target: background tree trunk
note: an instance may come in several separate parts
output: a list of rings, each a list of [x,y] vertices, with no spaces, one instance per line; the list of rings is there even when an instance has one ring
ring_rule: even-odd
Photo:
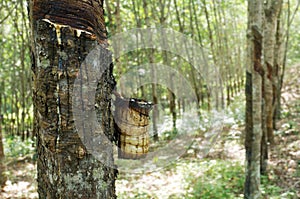
[[[261,108],[262,104],[262,78],[263,74],[262,61],[262,40],[263,36],[261,32],[262,30],[262,16],[263,6],[261,0],[250,0],[248,3],[248,29],[247,34],[248,42],[248,54],[246,76],[246,136],[245,140],[246,158],[246,175],[244,197],[248,199],[260,198],[261,194],[260,189],[260,158],[262,130],[262,113]]]
[[[266,72],[264,78],[264,94],[265,104],[266,128],[269,142],[273,143],[274,139],[273,130],[273,88],[274,76],[273,78],[274,62],[274,58],[275,52],[277,24],[278,15],[282,5],[282,0],[277,1],[278,0],[267,1],[265,10],[264,37],[264,69]]]
[[[265,12],[264,33],[264,51],[263,49],[264,57],[264,70],[265,72],[263,78],[263,97],[264,101],[263,106],[263,133],[261,157],[261,173],[265,175],[267,171],[268,149],[268,141],[272,144],[274,143],[273,122],[273,87],[274,81],[276,77],[273,76],[274,64],[275,43],[277,26],[277,17],[279,13],[280,8],[282,4],[282,1],[274,0],[270,0],[266,2],[264,12]]]
[[[297,4],[295,9],[292,14],[291,9],[291,4],[290,0],[286,1],[287,6],[286,10],[287,14],[286,19],[286,27],[284,33],[281,33],[279,28],[278,30],[277,39],[277,44],[280,52],[280,56],[276,57],[277,59],[276,63],[279,65],[276,65],[277,69],[278,77],[276,84],[276,92],[275,101],[274,114],[273,118],[274,118],[273,126],[275,127],[275,121],[281,118],[281,90],[282,90],[285,73],[287,62],[287,55],[290,48],[290,38],[291,24],[292,24],[297,12],[298,12],[300,5],[300,1],[297,1]],[[279,37],[283,35],[283,37]]]
[[[0,93],[0,193],[5,184],[7,179],[5,173],[6,169],[5,168],[4,158],[5,160],[4,149],[2,135],[2,121],[3,117],[2,112],[2,93]],[[2,86],[5,85],[1,82],[0,86],[0,90],[2,90]]]
[[[158,129],[157,129],[159,114],[159,110],[157,106],[158,102],[158,98],[157,87],[156,83],[152,83],[151,85],[152,93],[152,101],[156,106],[153,107],[152,114],[153,135],[153,139],[155,142],[159,140]],[[148,5],[146,0],[143,0],[143,6],[146,18],[145,19],[145,23],[147,27],[148,28],[152,27],[151,26],[149,19]],[[155,53],[154,49],[149,49],[146,51],[147,53],[148,60],[150,64],[154,63],[154,53]],[[152,82],[158,82],[156,81],[157,77],[157,72],[154,66],[152,64],[151,69],[151,78]],[[153,40],[151,39],[153,38],[149,38],[149,41]]]
[[[32,45],[33,96],[35,111],[35,131],[37,135],[37,147],[38,159],[37,163],[38,175],[38,192],[40,198],[116,198],[115,189],[116,170],[105,165],[90,154],[82,143],[75,127],[72,109],[73,85],[82,63],[87,55],[97,44],[96,39],[104,48],[106,44],[106,33],[103,15],[103,2],[92,0],[85,1],[65,0],[54,1],[30,0],[30,14],[32,33]],[[109,97],[114,83],[112,75],[112,67],[109,67],[104,73],[99,85],[97,98],[102,100],[99,104],[102,115],[102,125],[105,133],[112,134],[110,103]],[[112,151],[102,158],[111,160],[109,165],[113,165]],[[86,129],[86,133],[96,134],[92,130]],[[79,32],[77,28],[82,29],[90,33]]]

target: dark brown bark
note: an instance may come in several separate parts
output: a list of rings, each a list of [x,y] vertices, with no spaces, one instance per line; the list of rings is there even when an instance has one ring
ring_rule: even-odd
[[[82,63],[89,52],[99,43],[104,47],[107,42],[103,14],[103,1],[49,1],[31,0],[30,5],[30,14],[32,33],[32,50],[33,94],[35,121],[34,130],[37,136],[37,147],[38,159],[37,163],[38,175],[38,192],[40,198],[116,198],[115,189],[116,170],[103,163],[90,154],[81,140],[76,128],[72,109],[73,85],[79,71]],[[101,125],[105,133],[111,138],[113,133],[112,118],[110,111],[110,97],[114,81],[112,75],[112,67],[108,67],[104,72],[98,84],[97,95],[99,110],[102,115]],[[107,151],[111,151],[105,158],[110,160],[110,166],[113,165],[112,150]],[[94,134],[93,130],[86,128],[86,133]],[[87,32],[78,32],[82,30]]]
[[[175,96],[173,88],[169,89],[168,90],[169,102],[170,112],[172,116],[172,122],[173,130],[177,129],[176,128],[177,113],[176,112],[176,96]],[[171,85],[173,85],[174,81],[171,73],[170,78]]]
[[[104,21],[103,8],[103,0],[98,1],[92,0],[83,1],[73,0],[52,0],[54,1],[46,0],[33,0],[31,9],[32,11],[32,20],[47,19],[54,23],[68,25],[73,28],[87,31],[93,33],[91,36],[93,39],[97,38],[98,42],[101,43],[105,41],[107,35]]]

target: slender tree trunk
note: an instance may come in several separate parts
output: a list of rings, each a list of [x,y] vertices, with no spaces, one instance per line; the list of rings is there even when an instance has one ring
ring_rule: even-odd
[[[173,131],[174,130],[176,129],[176,121],[177,117],[176,108],[176,100],[175,102],[176,97],[174,93],[174,88],[170,88],[172,89],[168,89],[169,101],[170,112],[172,116]],[[171,73],[169,78],[172,86],[174,83],[173,74],[172,75]]]
[[[25,138],[25,112],[26,108],[25,97],[25,84],[26,86],[25,77],[25,48],[24,44],[25,42],[23,36],[22,38],[23,42],[21,52],[21,65],[22,69],[21,74],[20,80],[21,78],[21,109],[22,107],[21,114],[21,129],[20,127],[22,139],[24,142]]]
[[[169,106],[172,117],[173,130],[177,129],[176,128],[176,121],[177,117],[176,108],[176,97],[174,93],[174,88],[173,86],[174,82],[173,75],[175,75],[171,73],[169,77],[168,77],[170,82],[171,88],[167,88],[168,90]],[[167,4],[165,0],[164,1],[160,0],[160,13],[159,17],[160,23],[163,27],[165,24],[166,17],[165,14],[165,7]],[[163,60],[163,64],[165,65],[169,65],[170,64],[168,52],[164,51],[162,53]],[[165,40],[166,37],[167,39],[167,35],[166,34],[165,36],[163,31],[161,32],[163,40],[162,38],[163,47],[164,46],[168,47],[167,46],[168,44]]]
[[[4,150],[2,134],[2,119],[0,118],[0,193],[2,189],[5,185],[7,178],[7,177],[5,173],[6,173],[6,168],[4,160],[5,160]],[[2,115],[0,115],[1,118]]]
[[[277,17],[277,23],[276,36],[276,41],[274,55],[274,61],[273,78],[274,76],[273,83],[273,129],[277,129],[276,126],[276,122],[279,117],[280,113],[279,112],[279,104],[281,94],[280,93],[280,84],[279,86],[281,72],[283,63],[283,40],[281,22],[281,18],[282,6]]]
[[[210,50],[211,50],[214,67],[220,66],[219,65],[219,61],[215,44],[214,34],[213,31],[210,16],[208,10],[208,6],[206,2],[206,0],[202,0],[203,6],[204,11],[207,25],[208,32],[208,36],[210,41]],[[215,103],[215,107],[218,111],[219,107],[219,89],[211,89],[214,90],[214,93],[209,93],[212,91],[207,92],[208,100],[208,110],[211,110],[211,96],[214,95]],[[217,76],[218,74],[216,73],[213,80],[215,80],[209,84],[212,84],[209,86],[212,86],[216,88],[219,86],[219,77]]]
[[[203,47],[204,46],[202,36],[202,30],[201,32],[199,25],[200,27],[199,22],[196,10],[197,10],[195,5],[195,1],[191,0],[190,1],[190,14],[194,16],[195,25],[197,32],[198,39],[201,47]],[[204,97],[205,91],[203,90],[206,90],[202,82],[202,79],[200,79],[198,88],[195,88],[195,94],[196,92],[197,101],[199,110],[199,114],[201,108],[204,104]],[[197,85],[195,81],[193,83],[194,87],[198,86]],[[207,104],[209,104],[209,99],[207,96]],[[207,92],[209,92],[208,89]],[[203,54],[201,55],[204,56]],[[203,51],[201,52],[203,53]]]
[[[6,182],[7,178],[5,173],[6,169],[4,161],[5,157],[4,153],[4,149],[2,135],[2,123],[3,119],[2,108],[2,93],[0,93],[0,193]],[[0,87],[1,92],[3,90],[2,87],[4,85],[2,81]]]
[[[157,106],[154,106],[152,113],[152,117],[153,133],[153,137],[154,141],[158,141],[159,139],[157,126],[159,114],[159,111]],[[148,4],[146,0],[143,0],[143,6],[146,18],[145,17],[145,21],[147,28],[150,28],[151,26],[149,19]],[[152,83],[151,85],[152,93],[152,99],[154,104],[158,104],[157,86],[156,83]],[[154,63],[154,49],[148,49],[147,54],[147,58],[148,56],[149,63]],[[152,82],[157,82],[156,80],[157,76],[157,72],[154,66],[151,66],[151,78]],[[152,38],[149,38],[149,40],[150,42]]]
[[[263,36],[261,32],[262,30],[262,17],[263,8],[262,1],[258,0],[248,0],[248,28],[247,32],[248,44],[248,54],[246,76],[246,136],[245,140],[246,158],[246,175],[244,195],[244,199],[255,199],[261,197],[260,186],[260,158],[262,130],[262,113],[261,109],[262,103],[262,78],[263,74],[262,61],[262,48],[263,42],[262,40]]]
[[[5,90],[6,90],[5,86],[5,82],[3,80],[2,85],[3,85],[2,89],[3,93],[3,96],[4,100],[3,98],[4,103],[2,113],[3,111],[3,115],[6,115],[7,111],[8,108],[6,107],[8,106],[7,97],[5,94],[6,93]],[[3,118],[2,117],[3,121],[2,121],[4,125],[4,132],[7,132],[8,134],[9,130],[7,123],[7,120],[3,120],[5,119]]]
[[[276,119],[280,119],[281,115],[281,91],[285,74],[286,65],[287,61],[287,53],[289,48],[290,28],[291,25],[298,10],[300,6],[300,1],[297,2],[297,5],[292,15],[291,10],[290,0],[288,0],[287,3],[287,25],[285,35],[286,36],[284,46],[282,51],[283,51],[282,69],[281,72],[280,77],[278,77],[277,91],[276,94],[276,106],[274,112],[274,118]]]
[[[115,189],[116,170],[106,165],[113,165],[112,148],[107,150],[107,157],[102,158],[110,161],[109,164],[102,163],[87,151],[80,138],[76,128],[72,109],[73,85],[79,71],[84,70],[79,68],[89,52],[97,46],[97,41],[103,49],[107,44],[103,13],[103,1],[87,0],[89,1],[61,0],[54,1],[30,0],[30,14],[32,33],[32,53],[33,93],[35,120],[35,131],[37,135],[37,147],[38,159],[37,163],[38,177],[38,188],[39,198],[85,198],[97,198],[101,199],[116,198]],[[112,130],[109,98],[114,82],[112,75],[112,66],[104,72],[100,81],[98,90],[99,108],[102,114],[102,126],[105,134],[110,134]],[[85,133],[93,135],[101,132],[86,127]]]

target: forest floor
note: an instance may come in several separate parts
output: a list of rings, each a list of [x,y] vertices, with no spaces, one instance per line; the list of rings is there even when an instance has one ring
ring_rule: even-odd
[[[271,148],[269,165],[270,167],[271,175],[276,176],[276,183],[286,191],[291,190],[296,190],[297,194],[296,198],[300,198],[300,85],[300,64],[298,64],[289,69],[288,73],[286,75],[286,80],[283,87],[282,98],[283,119],[279,120],[276,124],[277,129],[275,132],[275,144]]]
[[[133,174],[127,173],[120,171],[116,185],[118,198],[159,198],[163,199],[170,198],[243,198],[243,184],[244,176],[243,171],[245,160],[244,160],[243,133],[244,125],[234,124],[233,125],[224,127],[224,131],[214,146],[210,151],[206,158],[202,159],[197,156],[197,150],[188,153],[180,159],[166,167],[160,170],[154,172],[141,174]],[[268,176],[263,178],[263,184],[262,191],[264,198],[300,198],[300,87],[300,74],[299,65],[296,65],[288,70],[283,92],[282,94],[283,102],[283,118],[277,122],[277,129],[275,132],[275,142],[270,151],[269,168]],[[36,163],[32,158],[34,154],[30,154],[23,157],[13,158],[8,157],[7,160],[8,179],[6,185],[0,194],[0,199],[27,199],[38,198],[36,178]],[[208,195],[215,191],[220,195]],[[234,192],[232,196],[228,192]]]

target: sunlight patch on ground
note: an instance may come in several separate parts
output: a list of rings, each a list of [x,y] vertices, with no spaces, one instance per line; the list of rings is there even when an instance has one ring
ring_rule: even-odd
[[[187,181],[188,176],[194,178],[201,175],[201,167],[199,167],[197,163],[189,162],[191,163],[178,162],[178,165],[174,168],[170,170],[163,170],[147,174],[141,175],[132,175],[128,176],[123,173],[119,174],[122,176],[125,175],[125,178],[120,179],[116,181],[117,192],[118,198],[122,199],[133,198],[142,198],[140,194],[144,192],[145,196],[157,199],[165,199],[171,196],[183,197],[186,193],[193,190],[187,190],[189,185]]]
[[[21,161],[17,161],[14,163],[10,163],[9,168],[13,169],[8,173],[8,179],[6,183],[6,185],[3,190],[4,191],[0,193],[0,198],[3,199],[11,199],[15,198],[22,199],[34,199],[38,198],[36,180],[36,165],[31,163]]]
[[[20,181],[16,183],[12,183],[11,181],[7,181],[4,189],[3,198],[29,198],[33,199],[34,198],[38,198],[38,194],[34,191],[36,191],[34,187],[32,187],[32,184],[28,182],[22,181]]]
[[[179,173],[166,172],[165,174],[159,173],[155,173],[147,175],[142,176],[141,178],[135,181],[135,183],[130,182],[127,180],[119,180],[117,183],[117,190],[118,194],[122,199],[122,193],[131,192],[131,194],[125,197],[129,196],[132,198],[136,197],[135,193],[131,191],[135,190],[140,193],[146,193],[153,196],[153,192],[157,196],[154,198],[160,198],[162,199],[167,198],[171,195],[176,194],[183,194],[185,193],[183,180],[184,182],[184,175]]]

